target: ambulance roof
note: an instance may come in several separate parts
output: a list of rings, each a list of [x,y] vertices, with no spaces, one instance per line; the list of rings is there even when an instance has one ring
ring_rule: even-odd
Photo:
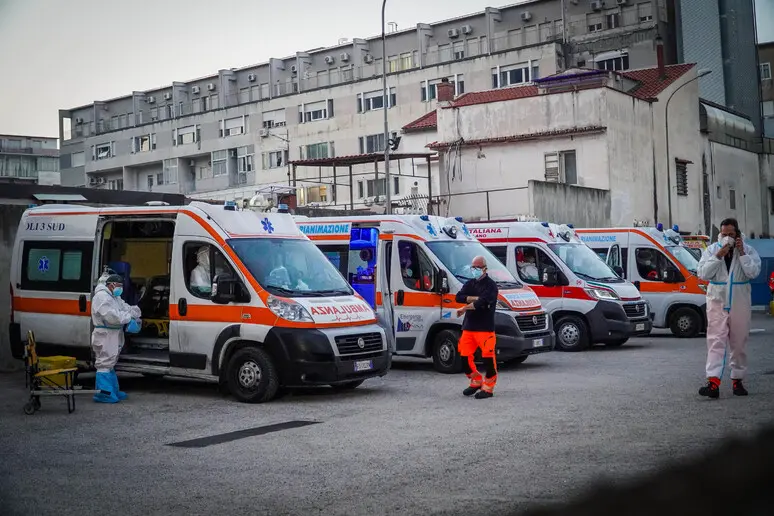
[[[571,225],[544,222],[493,222],[489,223],[469,223],[470,230],[476,238],[483,242],[504,242],[516,239],[526,241],[536,241],[561,244],[572,243],[578,244],[582,242]]]
[[[580,238],[585,242],[601,242],[614,243],[618,240],[615,237],[616,234],[625,233],[632,235],[644,237],[664,246],[683,245],[683,240],[681,235],[672,229],[666,229],[660,230],[655,227],[620,227],[616,228],[579,228],[577,231],[581,234]]]
[[[366,215],[368,216],[334,217],[296,217],[296,222],[303,233],[312,238],[323,239],[327,236],[332,237],[350,235],[352,224],[358,223],[366,225],[371,224],[378,225],[383,232],[402,233],[409,233],[419,237],[424,241],[443,240],[474,240],[467,227],[461,218],[456,218],[427,215]]]

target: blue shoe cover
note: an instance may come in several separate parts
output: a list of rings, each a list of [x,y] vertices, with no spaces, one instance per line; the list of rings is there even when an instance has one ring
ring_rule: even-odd
[[[114,394],[115,390],[112,380],[112,376],[110,372],[96,372],[95,389],[103,391],[94,395],[93,401],[100,403],[116,403],[119,401],[118,397]]]
[[[112,384],[114,388],[112,392],[115,392],[117,397],[119,401],[124,400],[128,397],[125,392],[119,390],[118,378],[115,370],[112,370],[110,374],[111,374]]]

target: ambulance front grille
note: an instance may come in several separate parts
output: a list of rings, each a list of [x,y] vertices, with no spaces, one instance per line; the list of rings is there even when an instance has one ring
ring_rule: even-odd
[[[544,331],[547,326],[547,318],[546,314],[538,314],[536,315],[525,315],[516,317],[516,321],[519,327],[522,332],[527,332]]]
[[[623,307],[625,312],[628,318],[633,319],[637,319],[646,318],[646,306],[644,302],[638,302],[640,303],[624,304]]]
[[[365,334],[345,335],[335,337],[335,342],[340,355],[351,355],[376,352],[383,350],[383,342],[381,333],[369,333]],[[362,348],[359,343],[362,338]]]

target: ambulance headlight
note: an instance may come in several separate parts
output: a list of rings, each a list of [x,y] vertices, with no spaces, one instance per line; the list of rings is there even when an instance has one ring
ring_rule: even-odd
[[[588,295],[595,299],[602,300],[615,300],[619,299],[617,295],[612,291],[607,289],[597,288],[587,288],[585,290]]]
[[[300,304],[292,300],[275,297],[270,295],[267,303],[270,310],[277,316],[288,321],[303,322],[314,322],[308,311]]]
[[[509,311],[512,310],[510,306],[505,302],[502,300],[498,300],[496,305],[496,309],[499,310]]]

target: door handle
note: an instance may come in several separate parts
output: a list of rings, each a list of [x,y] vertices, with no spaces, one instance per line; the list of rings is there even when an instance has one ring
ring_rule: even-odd
[[[450,299],[446,298],[444,298],[442,302],[448,304],[452,302]]]
[[[187,300],[184,298],[180,298],[178,302],[178,314],[181,316],[186,316],[187,314]]]
[[[87,302],[85,294],[81,294],[78,299],[78,303],[79,311],[84,314],[87,310]]]

